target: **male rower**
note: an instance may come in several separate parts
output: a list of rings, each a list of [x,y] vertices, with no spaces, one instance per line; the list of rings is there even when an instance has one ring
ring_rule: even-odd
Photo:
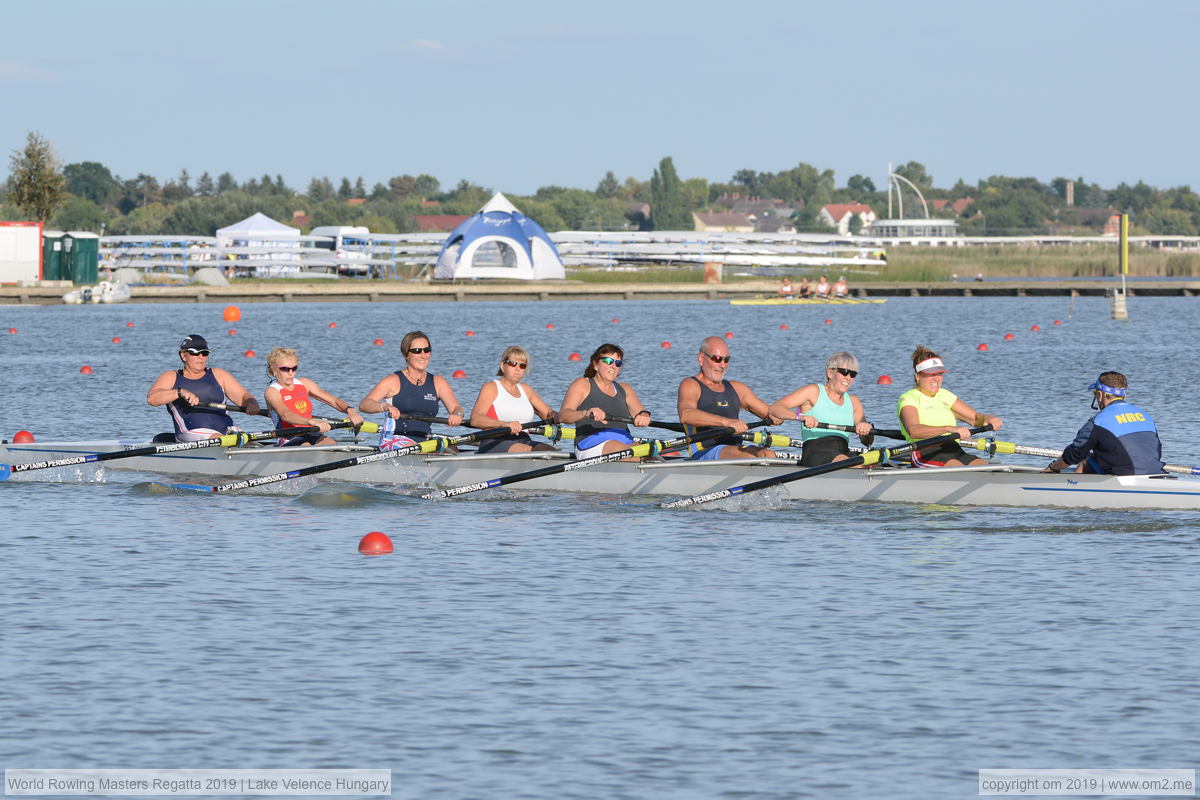
[[[234,403],[244,406],[247,413],[258,414],[260,407],[255,397],[247,390],[225,369],[209,367],[208,360],[211,352],[205,338],[196,333],[185,338],[179,346],[179,356],[183,368],[163,372],[154,382],[147,395],[147,403],[152,406],[167,406],[175,429],[175,439],[179,442],[199,441],[237,430],[228,414],[223,411],[196,407],[201,403],[224,403],[227,397]]]
[[[1162,473],[1161,444],[1155,424],[1145,411],[1125,400],[1128,384],[1127,377],[1118,372],[1106,371],[1089,388],[1093,393],[1092,408],[1100,410],[1080,428],[1074,441],[1064,449],[1062,456],[1050,463],[1044,471],[1056,473],[1078,463],[1077,472],[1120,475],[1149,475]]]
[[[699,365],[698,374],[682,379],[678,391],[678,416],[688,434],[718,427],[730,427],[737,434],[743,434],[749,426],[738,417],[742,407],[775,425],[783,421],[769,412],[768,405],[742,382],[728,380],[724,377],[729,365],[730,352],[724,338],[711,336],[702,341],[697,357]],[[768,448],[742,444],[739,436],[731,435],[724,438],[689,444],[691,459],[698,460],[774,457],[774,452]]]

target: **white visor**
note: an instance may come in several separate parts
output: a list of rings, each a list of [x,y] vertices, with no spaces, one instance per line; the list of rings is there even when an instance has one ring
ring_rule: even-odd
[[[931,373],[944,372],[948,371],[945,366],[943,360],[937,357],[933,357],[917,363],[914,369],[918,373]]]

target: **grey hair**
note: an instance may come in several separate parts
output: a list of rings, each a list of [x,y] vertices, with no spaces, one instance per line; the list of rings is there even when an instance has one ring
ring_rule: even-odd
[[[833,369],[840,367],[859,371],[859,363],[857,359],[853,354],[843,351],[839,351],[831,355],[826,362],[826,370]]]

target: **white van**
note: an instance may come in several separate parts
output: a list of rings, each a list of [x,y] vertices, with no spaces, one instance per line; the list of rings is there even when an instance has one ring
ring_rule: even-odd
[[[313,241],[313,247],[331,251],[333,262],[339,273],[363,274],[370,271],[371,254],[368,249],[370,242],[370,230],[363,226],[320,226],[310,230],[313,237],[328,237],[329,241]]]

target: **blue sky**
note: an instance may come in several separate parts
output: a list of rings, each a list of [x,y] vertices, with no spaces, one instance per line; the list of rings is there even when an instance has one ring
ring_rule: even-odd
[[[368,186],[394,175],[429,173],[448,187],[465,178],[493,189],[525,195],[548,183],[592,189],[606,171],[647,180],[661,157],[671,155],[681,176],[726,181],[739,169],[775,172],[803,162],[835,170],[839,186],[857,172],[883,185],[888,162],[920,161],[940,187],[993,175],[1084,178],[1108,187],[1141,179],[1161,188],[1186,184],[1200,189],[1195,91],[1200,2],[1181,0],[1140,4],[1073,0],[978,2],[677,2],[673,0],[473,3],[365,2],[63,2],[6,7],[0,58],[0,146],[10,154],[33,129],[51,139],[62,162],[99,161],[123,177],[230,171],[240,180],[276,173],[301,190],[312,176],[364,178]]]

